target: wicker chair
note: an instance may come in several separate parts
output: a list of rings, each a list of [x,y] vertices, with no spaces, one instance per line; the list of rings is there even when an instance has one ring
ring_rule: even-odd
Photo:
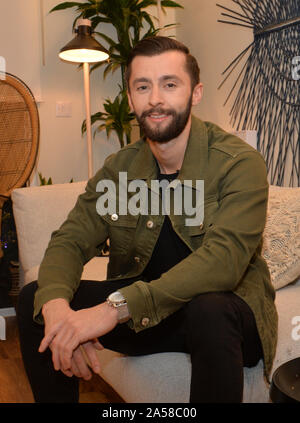
[[[12,190],[24,186],[29,178],[35,164],[38,150],[39,140],[39,117],[36,103],[33,95],[25,83],[15,76],[8,73],[0,73],[0,237],[1,235],[2,210],[4,204],[10,197]],[[4,317],[10,316],[15,314],[14,307],[0,307],[0,339],[5,339],[5,322]],[[7,283],[4,279],[1,283],[1,295],[2,303],[6,303],[5,299],[8,295],[9,286],[6,290]],[[2,248],[2,241],[0,241],[0,260],[5,271],[7,265]]]
[[[15,76],[8,73],[2,74],[0,80],[0,233],[1,231],[1,224],[2,208],[4,203],[10,196],[12,190],[16,188],[21,187],[26,183],[33,169],[35,163],[38,150],[39,140],[39,116],[34,96],[24,82],[23,82]],[[4,255],[0,246],[0,258]]]

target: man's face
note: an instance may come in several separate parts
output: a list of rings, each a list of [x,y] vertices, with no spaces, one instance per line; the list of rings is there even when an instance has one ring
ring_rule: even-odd
[[[131,109],[135,112],[137,119],[147,138],[153,141],[163,143],[167,142],[179,136],[186,126],[191,114],[191,108],[193,104],[197,104],[200,100],[199,95],[200,85],[202,95],[202,84],[199,84],[192,93],[190,77],[186,70],[185,65],[186,59],[183,53],[176,51],[168,51],[159,55],[149,57],[145,56],[138,56],[133,59],[131,66],[131,74],[129,82],[129,86],[130,90],[128,94],[129,102]],[[198,90],[198,95],[193,94]]]

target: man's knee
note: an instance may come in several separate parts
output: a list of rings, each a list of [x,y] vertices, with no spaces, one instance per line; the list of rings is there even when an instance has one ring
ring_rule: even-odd
[[[225,314],[231,309],[232,296],[233,294],[229,292],[213,292],[211,293],[207,293],[201,294],[191,300],[187,305],[187,312],[193,319],[195,318],[200,319],[204,322],[212,319],[215,322],[217,318],[221,318]]]
[[[187,338],[188,345],[193,354],[200,350],[202,355],[206,357],[217,356],[223,353],[224,348],[227,349],[229,344],[236,345],[235,341],[240,342],[240,323],[236,313],[232,304],[232,293],[220,292],[202,294],[194,298],[186,306]]]

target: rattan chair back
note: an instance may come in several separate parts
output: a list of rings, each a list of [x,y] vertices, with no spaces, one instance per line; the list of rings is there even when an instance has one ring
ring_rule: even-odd
[[[39,116],[36,103],[33,94],[26,84],[14,75],[7,73],[1,73],[0,76],[0,234],[1,232],[1,225],[2,207],[4,203],[10,196],[13,189],[23,186],[29,178],[35,164],[38,150],[39,140]]]

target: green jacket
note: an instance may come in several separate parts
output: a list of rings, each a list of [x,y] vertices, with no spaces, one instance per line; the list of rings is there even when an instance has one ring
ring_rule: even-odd
[[[41,306],[51,299],[61,297],[70,301],[79,284],[83,265],[99,252],[108,237],[110,241],[110,253],[107,277],[113,279],[136,278],[135,282],[121,290],[127,301],[132,318],[128,324],[137,332],[157,324],[199,294],[214,291],[232,291],[246,301],[253,311],[263,346],[265,370],[267,377],[270,371],[275,353],[277,337],[277,314],[274,303],[275,294],[266,263],[260,254],[262,234],[265,226],[268,191],[268,186],[265,163],[260,154],[246,143],[215,125],[193,117],[191,130],[183,164],[178,177],[182,183],[187,180],[204,180],[204,221],[196,226],[187,226],[185,219],[189,216],[173,214],[172,208],[169,216],[175,231],[192,251],[190,255],[159,278],[148,283],[138,279],[151,256],[164,220],[165,215],[117,215],[116,219],[109,214],[100,216],[95,207],[100,194],[95,190],[99,180],[109,179],[118,184],[119,172],[127,172],[128,182],[138,179],[146,181],[150,192],[151,180],[157,179],[157,163],[147,143],[141,140],[124,148],[107,159],[102,169],[88,182],[85,193],[79,197],[75,206],[59,230],[54,232],[40,267],[34,314],[36,321],[42,322]]]

